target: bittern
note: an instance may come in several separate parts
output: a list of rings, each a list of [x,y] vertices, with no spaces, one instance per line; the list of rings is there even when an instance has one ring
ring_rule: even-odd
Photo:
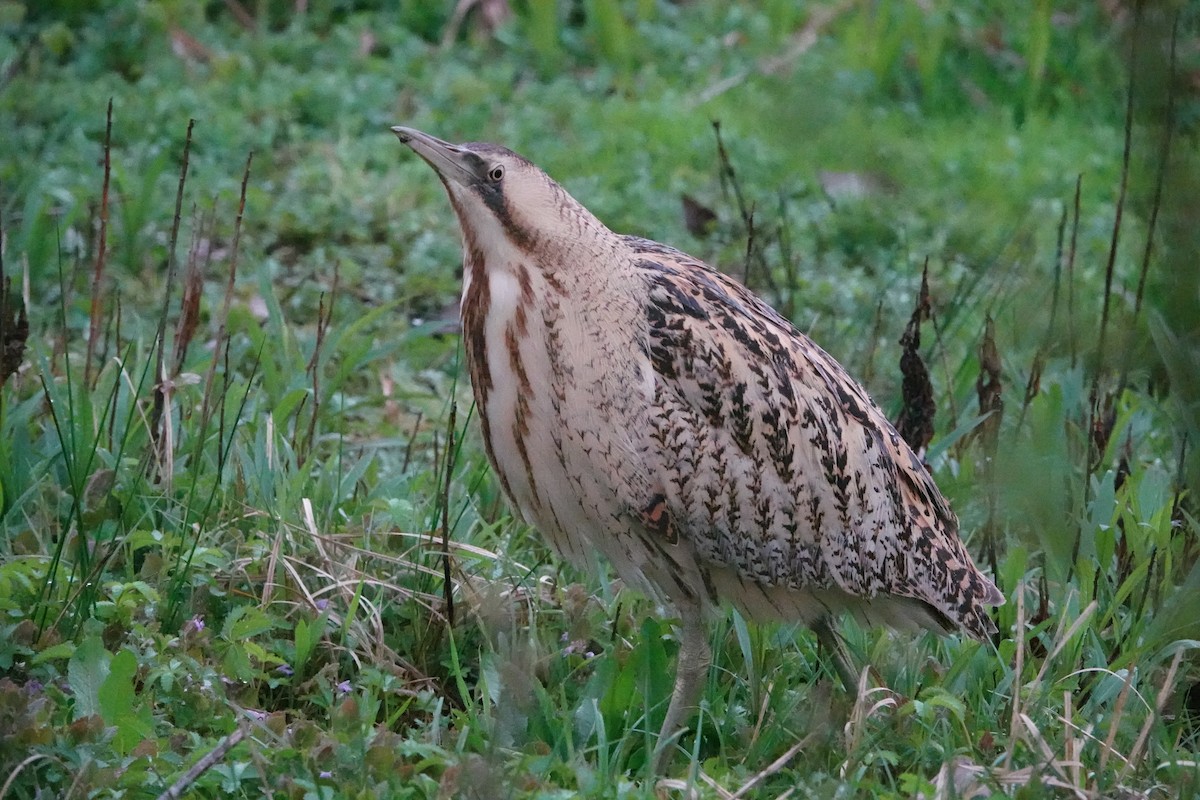
[[[1005,602],[992,581],[977,569],[958,535],[958,520],[923,464],[864,390],[839,363],[761,299],[733,279],[677,249],[642,238],[614,233],[536,165],[502,146],[484,143],[452,144],[413,129],[396,126],[393,131],[434,169],[444,186],[461,227],[464,262],[461,314],[468,367],[487,456],[512,507],[566,559],[589,567],[601,553],[625,583],[675,607],[680,622],[676,681],[656,745],[655,767],[661,772],[702,688],[711,658],[706,619],[725,600],[753,620],[800,620],[827,636],[829,617],[846,611],[868,624],[969,634],[984,641],[996,632],[987,607]]]

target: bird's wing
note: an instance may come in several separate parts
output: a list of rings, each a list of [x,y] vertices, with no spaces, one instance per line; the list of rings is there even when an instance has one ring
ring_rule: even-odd
[[[655,374],[656,392],[644,455],[664,495],[658,519],[648,520],[691,542],[701,563],[735,570],[740,578],[760,585],[806,591],[829,590],[862,599],[891,596],[916,599],[981,639],[995,631],[985,607],[1004,602],[993,583],[977,570],[958,536],[958,521],[926,469],[858,383],[830,356],[746,288],[682,252],[633,236],[627,239],[648,289],[646,355]]]

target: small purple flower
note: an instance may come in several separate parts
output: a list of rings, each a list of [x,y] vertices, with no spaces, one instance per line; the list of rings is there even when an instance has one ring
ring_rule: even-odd
[[[321,771],[318,776],[322,779],[332,779],[332,771]]]
[[[294,670],[287,663],[279,665],[275,671],[285,676],[291,676],[294,674]]]
[[[349,680],[345,680],[336,685],[336,689],[339,695],[343,695],[347,694],[351,692],[352,688],[351,684]]]
[[[196,615],[191,621],[194,628],[197,632],[204,630],[205,624],[204,618],[200,615]]]
[[[326,599],[319,599],[315,601],[316,610],[322,611],[326,610],[329,605],[329,601]]]
[[[586,653],[587,641],[580,639],[571,640],[561,652],[564,657],[576,654],[583,653],[588,657],[592,657],[593,653]]]

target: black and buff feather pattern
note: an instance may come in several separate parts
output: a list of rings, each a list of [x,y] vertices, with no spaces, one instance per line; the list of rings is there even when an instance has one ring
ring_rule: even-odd
[[[452,145],[408,128],[396,131],[439,172],[461,224],[465,255],[463,317],[467,357],[488,456],[513,507],[567,557],[582,562],[602,553],[626,581],[676,603],[693,633],[700,611],[724,599],[756,618],[773,617],[813,622],[843,610],[871,622],[948,631],[960,628],[982,640],[996,632],[987,608],[1004,600],[992,582],[976,568],[959,537],[957,519],[924,466],[857,382],[827,353],[739,283],[680,251],[651,241],[613,233],[532,163],[494,144]],[[695,674],[676,686],[681,698],[695,689]],[[689,653],[696,658],[705,645],[699,640]],[[678,720],[678,697],[667,720]]]
[[[958,536],[958,521],[925,468],[866,393],[832,357],[740,284],[679,251],[647,240],[627,237],[646,287],[649,353],[658,380],[652,421],[654,445],[644,453],[662,475],[671,527],[694,545],[701,568],[732,567],[739,577],[756,584],[798,591],[829,590],[868,600],[894,595],[927,604],[946,628],[961,626],[978,639],[990,637],[996,630],[985,609],[1003,600],[991,582],[977,571]]]

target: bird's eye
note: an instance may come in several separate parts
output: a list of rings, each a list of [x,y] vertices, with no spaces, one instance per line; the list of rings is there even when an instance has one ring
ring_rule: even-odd
[[[503,178],[505,173],[504,166],[497,164],[492,166],[488,173],[488,178],[491,182],[496,183],[500,182]]]

